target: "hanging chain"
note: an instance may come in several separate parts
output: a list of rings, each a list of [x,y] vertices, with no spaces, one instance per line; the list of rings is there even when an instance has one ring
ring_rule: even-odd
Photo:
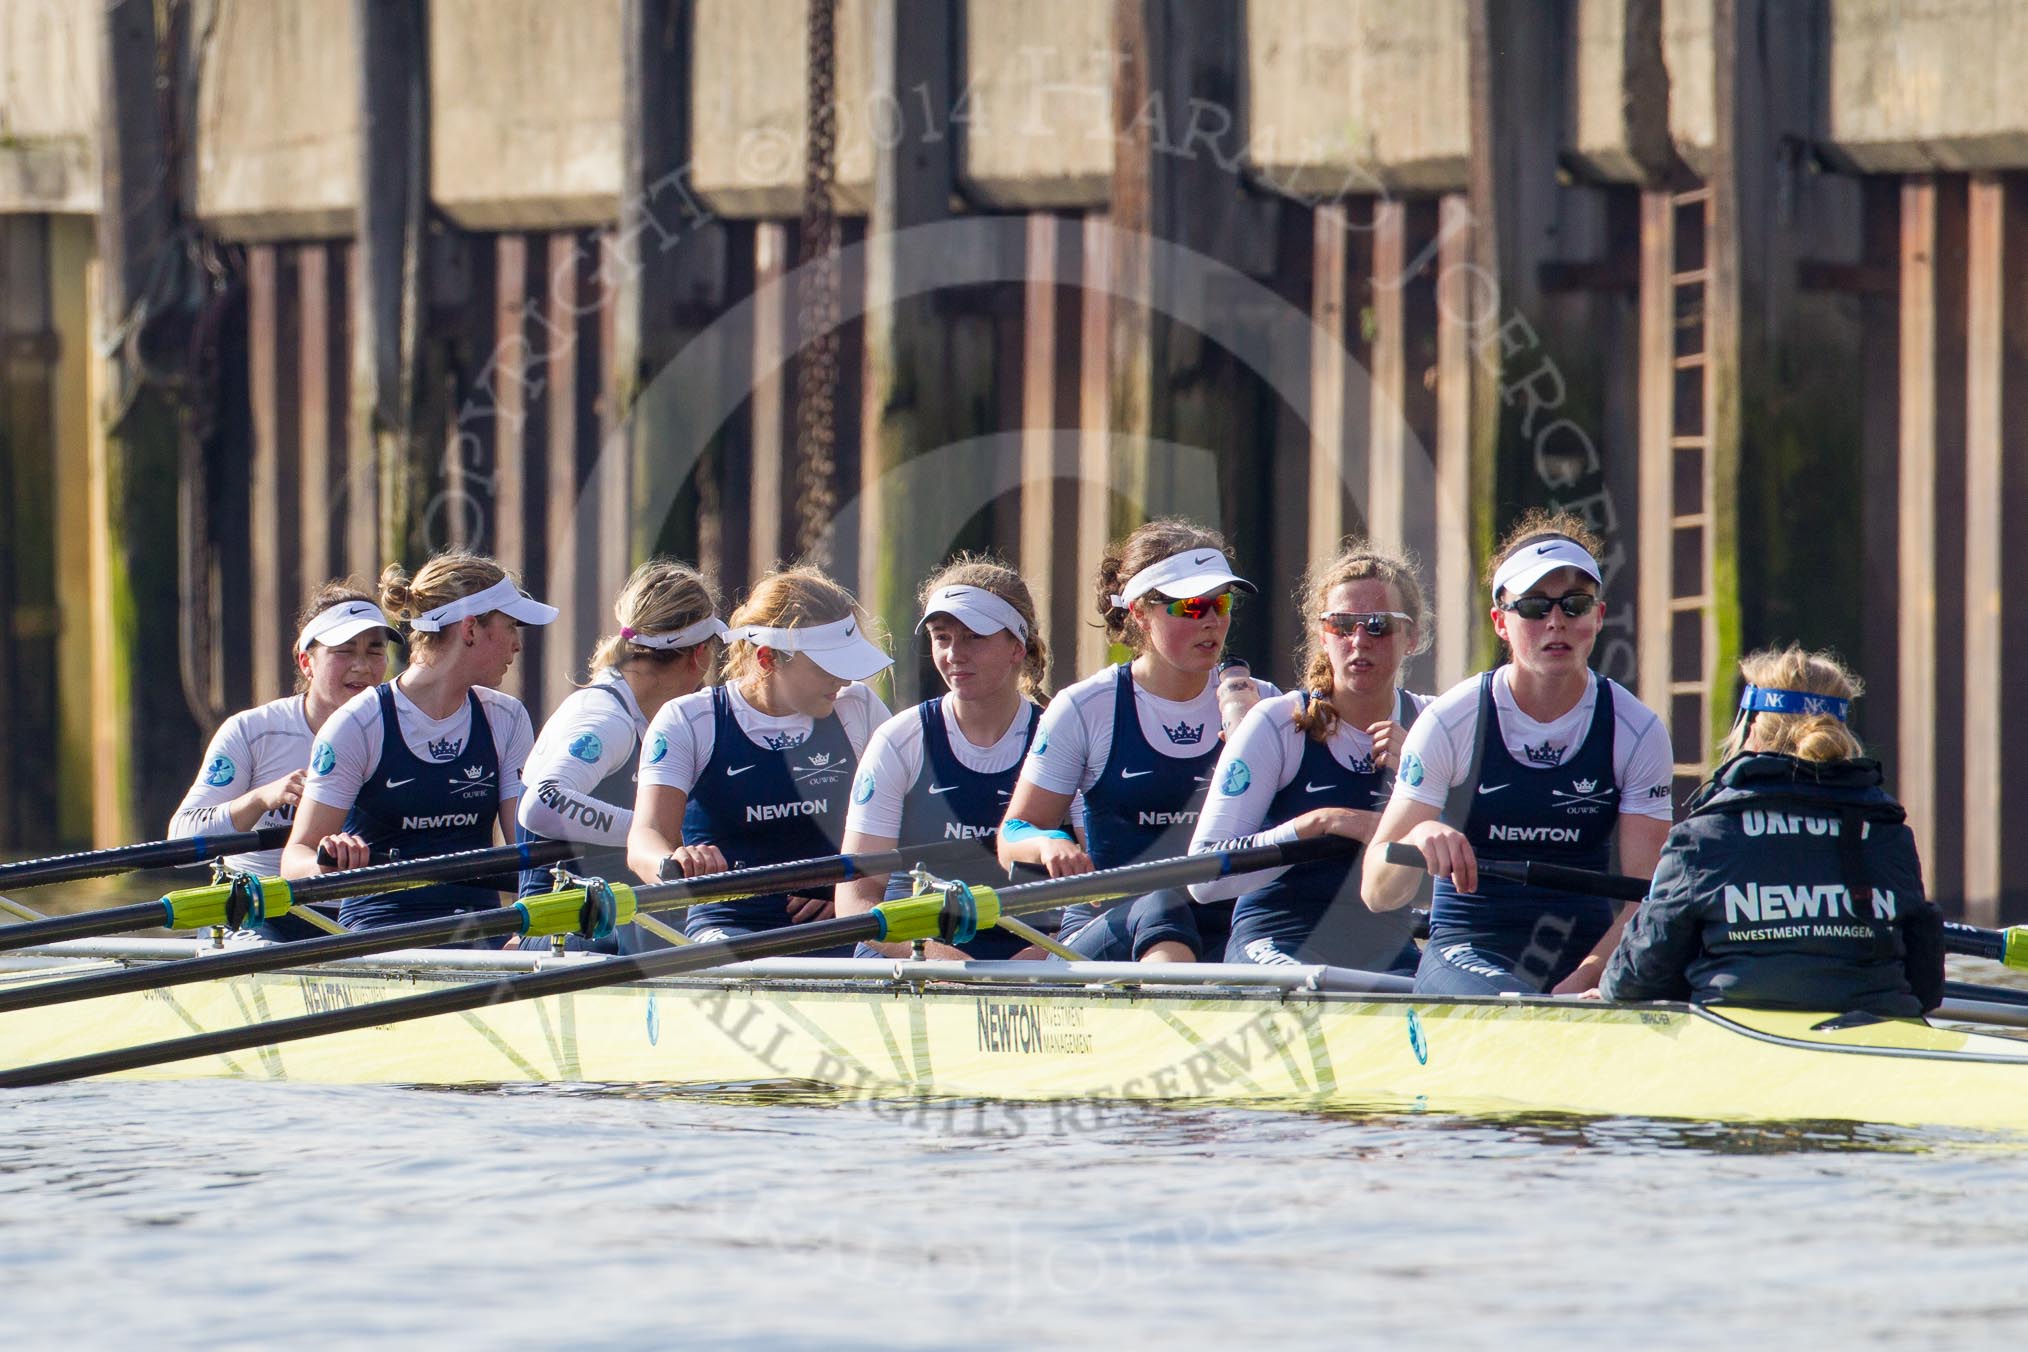
[[[799,347],[797,402],[796,548],[799,554],[818,563],[813,554],[832,521],[836,502],[836,426],[839,374],[839,285],[838,230],[833,201],[836,150],[835,55],[836,0],[809,0],[804,195],[798,263]]]

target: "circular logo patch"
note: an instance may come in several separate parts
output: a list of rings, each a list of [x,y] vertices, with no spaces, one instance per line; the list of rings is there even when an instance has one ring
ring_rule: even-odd
[[[319,740],[314,746],[311,764],[312,771],[320,775],[330,774],[335,766],[335,751],[327,741]]]
[[[853,803],[863,805],[870,801],[874,794],[876,785],[874,773],[868,771],[860,775],[855,784],[852,796]]]
[[[649,738],[648,757],[648,764],[659,764],[667,756],[668,746],[666,735],[656,732]]]
[[[213,758],[206,767],[203,777],[205,784],[214,787],[223,787],[230,784],[236,776],[236,767],[231,759],[222,755]]]
[[[601,739],[595,734],[587,732],[579,735],[570,742],[568,749],[570,755],[588,764],[596,764],[602,755],[603,747]]]
[[[1243,759],[1235,758],[1228,766],[1220,786],[1222,793],[1227,796],[1238,796],[1244,793],[1250,785],[1251,781],[1250,769]]]
[[[1420,786],[1424,778],[1424,766],[1417,755],[1409,753],[1404,758],[1400,774],[1402,781],[1412,787]]]

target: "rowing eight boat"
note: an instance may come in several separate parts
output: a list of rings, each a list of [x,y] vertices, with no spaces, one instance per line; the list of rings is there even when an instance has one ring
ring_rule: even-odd
[[[1459,999],[1337,987],[1361,983],[1334,968],[1202,965],[1155,970],[1137,964],[970,963],[772,959],[677,978],[659,978],[148,1068],[139,1077],[233,1076],[331,1083],[464,1084],[540,1081],[808,1087],[867,1097],[1168,1102],[1304,1109],[1417,1109],[1479,1113],[1535,1111],[1731,1120],[1833,1120],[2028,1132],[2028,1039],[1910,1022],[1670,1005],[1619,1006],[1543,998]],[[397,953],[23,1011],[0,1018],[0,1065],[19,1066],[150,1041],[358,1005],[595,956],[439,951]],[[13,955],[0,965],[0,990],[126,964],[189,957],[190,940],[91,941]]]

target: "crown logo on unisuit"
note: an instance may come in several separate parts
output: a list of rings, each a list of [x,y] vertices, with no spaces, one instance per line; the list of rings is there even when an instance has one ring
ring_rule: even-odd
[[[1164,725],[1163,730],[1174,745],[1200,745],[1207,724],[1190,725],[1180,720],[1174,728]]]
[[[1594,792],[1598,781],[1591,779],[1578,779],[1573,784],[1574,790],[1580,794],[1590,794]]]
[[[427,745],[428,752],[434,760],[443,761],[455,758],[461,749],[463,741],[446,738],[440,740],[430,741]]]

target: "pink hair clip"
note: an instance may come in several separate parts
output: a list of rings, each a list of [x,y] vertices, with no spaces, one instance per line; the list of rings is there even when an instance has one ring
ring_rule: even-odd
[[[624,640],[631,640],[636,637],[637,631],[628,626],[622,626],[620,630],[620,637]]]

